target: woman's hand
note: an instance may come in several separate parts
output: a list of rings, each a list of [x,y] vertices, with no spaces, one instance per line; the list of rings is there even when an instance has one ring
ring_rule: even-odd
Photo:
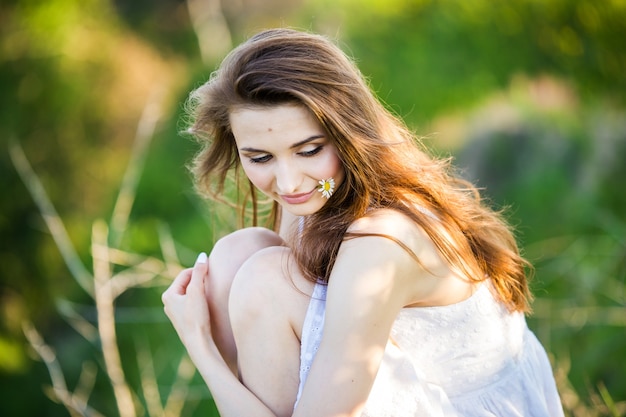
[[[206,253],[200,253],[193,268],[186,269],[179,273],[170,286],[162,295],[165,313],[172,323],[187,351],[189,356],[206,383],[218,407],[220,415],[227,417],[234,416],[243,416],[276,417],[250,390],[244,386],[223,358],[217,347],[211,331],[209,307],[205,293],[205,282],[209,279],[207,257]]]
[[[186,269],[179,273],[170,286],[162,295],[165,313],[170,320],[193,360],[194,346],[198,345],[200,340],[211,337],[209,310],[205,294],[205,281],[208,277],[207,254],[200,253],[193,268]]]

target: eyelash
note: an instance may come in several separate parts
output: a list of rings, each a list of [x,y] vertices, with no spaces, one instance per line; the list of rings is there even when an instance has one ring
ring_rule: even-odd
[[[319,146],[310,151],[306,151],[300,152],[297,154],[303,157],[312,157],[319,153],[323,148],[323,146]],[[260,164],[268,162],[272,157],[271,155],[262,155],[264,156],[254,158],[250,158],[250,162],[252,163],[256,163]]]
[[[250,158],[250,162],[255,163],[259,163],[257,164],[268,162],[271,158],[271,156],[269,155],[265,155],[260,157],[254,158]]]
[[[307,151],[301,152],[298,154],[304,157],[310,157],[315,155],[319,153],[323,148],[321,145],[317,147],[310,151]]]

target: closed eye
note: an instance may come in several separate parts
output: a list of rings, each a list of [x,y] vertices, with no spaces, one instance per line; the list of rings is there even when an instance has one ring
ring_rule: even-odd
[[[301,156],[306,157],[310,157],[315,155],[319,153],[323,148],[323,146],[319,146],[309,151],[304,151],[297,153]]]
[[[255,163],[264,163],[269,161],[272,157],[272,155],[267,154],[257,157],[251,157],[249,158],[250,162]]]

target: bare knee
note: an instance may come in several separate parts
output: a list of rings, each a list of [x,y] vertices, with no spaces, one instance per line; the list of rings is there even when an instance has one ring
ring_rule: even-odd
[[[291,415],[299,382],[300,330],[308,305],[312,284],[300,282],[302,276],[298,271],[287,247],[270,247],[259,251],[249,258],[240,268],[233,281],[229,302],[229,310],[237,351],[237,361],[242,382],[270,408],[278,415]]]
[[[234,278],[229,298],[229,312],[232,322],[233,331],[245,334],[248,327],[254,326],[256,322],[266,320],[269,316],[273,321],[277,316],[282,320],[291,324],[299,322],[307,308],[314,284],[305,279],[294,262],[290,249],[286,247],[270,247],[259,251],[249,258],[240,268]]]
[[[225,295],[227,300],[232,280],[243,263],[255,253],[267,247],[280,246],[285,243],[280,236],[274,232],[268,229],[259,227],[252,227],[238,230],[218,240],[215,244],[209,257],[210,284],[209,292],[218,293],[221,299]]]
[[[285,247],[270,247],[256,252],[242,264],[234,278],[229,301],[229,309],[231,313],[240,314],[244,311],[248,310],[248,314],[254,315],[254,310],[263,309],[262,305],[269,301],[272,286],[278,278],[278,276],[283,274],[282,269],[283,257],[288,256],[289,249]]]
[[[252,227],[238,230],[223,237],[216,242],[211,252],[211,257],[214,258],[213,262],[221,268],[230,267],[236,272],[245,260],[258,251],[266,247],[279,246],[285,245],[283,239],[276,233],[268,229],[259,227]]]
[[[282,245],[284,241],[275,233],[265,228],[248,228],[232,233],[219,240],[214,246],[209,257],[209,279],[205,281],[205,294],[208,304],[210,313],[212,332],[218,348],[231,369],[236,372],[236,363],[237,351],[228,310],[228,302],[234,277],[242,265],[257,252],[268,247]]]

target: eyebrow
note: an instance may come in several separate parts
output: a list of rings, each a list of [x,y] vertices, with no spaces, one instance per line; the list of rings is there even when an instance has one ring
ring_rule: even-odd
[[[305,139],[295,143],[290,146],[290,149],[294,149],[306,144],[312,141],[325,137],[325,135],[320,134],[318,135],[314,135]],[[260,149],[245,147],[246,148],[241,148],[240,151],[252,152],[256,152],[260,153],[265,151]]]

